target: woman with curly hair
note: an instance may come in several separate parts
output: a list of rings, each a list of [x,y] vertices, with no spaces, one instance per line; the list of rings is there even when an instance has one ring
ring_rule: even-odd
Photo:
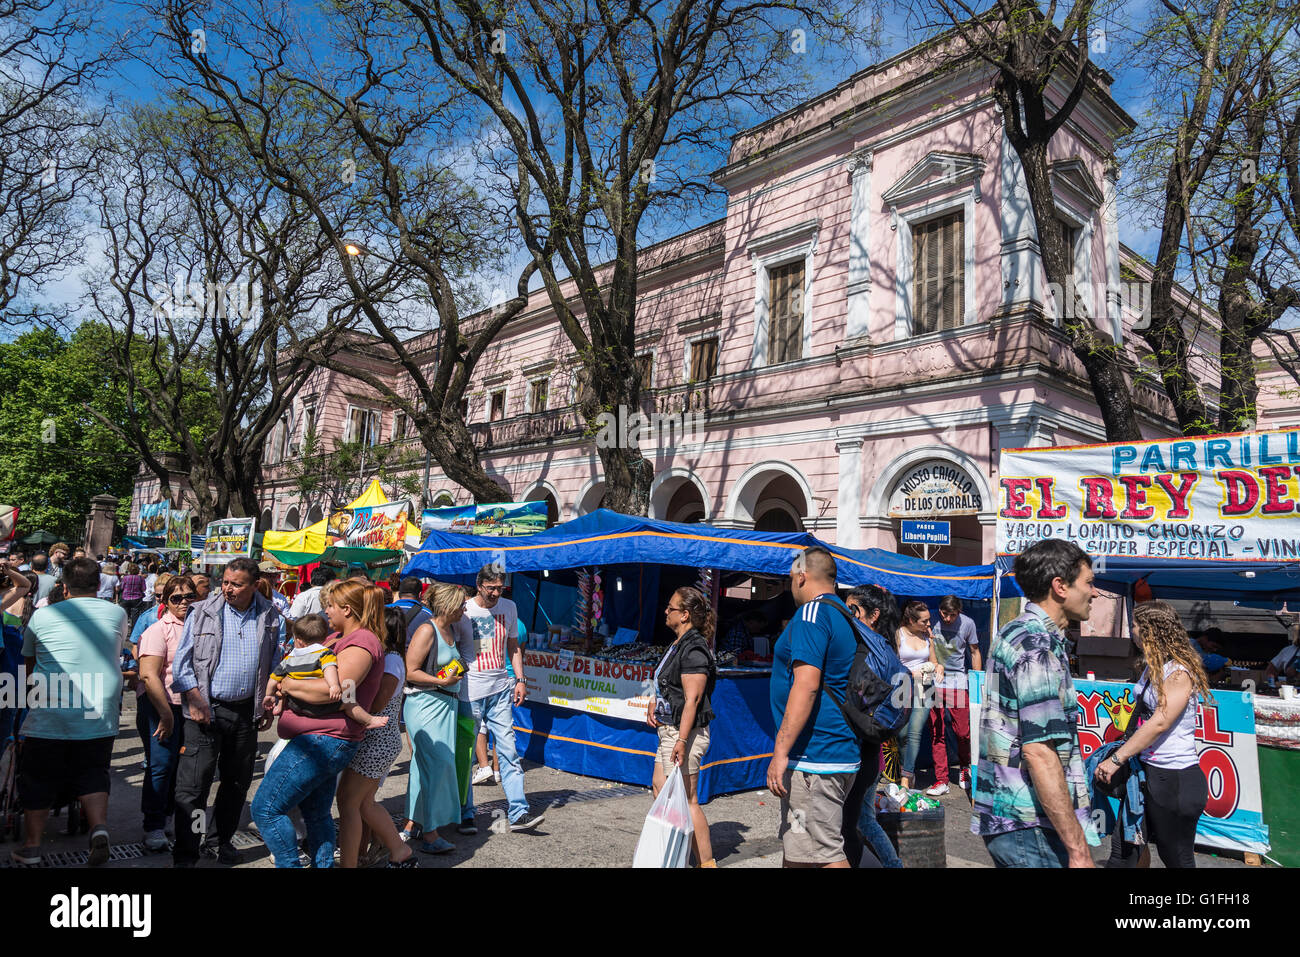
[[[1096,776],[1105,783],[1132,757],[1139,756],[1145,775],[1144,814],[1148,843],[1154,843],[1166,868],[1195,867],[1193,848],[1197,824],[1208,799],[1208,785],[1199,765],[1195,737],[1197,699],[1212,700],[1205,670],[1173,606],[1158,600],[1139,604],[1134,612],[1135,640],[1141,650],[1145,668],[1135,688],[1135,698],[1143,702],[1150,717],[1097,769]],[[1137,866],[1140,849],[1126,844],[1121,855],[1112,854],[1112,865]]]

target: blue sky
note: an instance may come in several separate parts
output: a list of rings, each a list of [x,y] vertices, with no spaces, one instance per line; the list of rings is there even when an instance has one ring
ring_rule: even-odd
[[[1116,22],[1105,33],[1103,43],[1093,44],[1092,58],[1116,78],[1111,92],[1119,104],[1139,122],[1152,99],[1142,74],[1125,66],[1129,32]],[[148,102],[158,97],[164,88],[154,72],[144,64],[127,62],[102,87],[119,105]],[[808,52],[812,94],[834,86],[852,70],[867,67],[877,58],[865,50],[852,56],[853,65],[846,71],[841,58],[817,49],[815,40],[810,37]],[[924,35],[915,27],[915,19],[895,11],[883,15],[880,59],[886,59],[907,49]],[[699,206],[694,216],[673,218],[671,222],[654,229],[646,240],[660,239],[723,216],[726,199],[718,194]],[[103,24],[124,24],[139,39],[147,38],[154,26],[134,3],[107,0]],[[1141,254],[1151,255],[1158,235],[1155,231],[1141,228],[1132,212],[1121,207],[1120,224],[1121,240]],[[79,275],[71,274],[49,285],[48,297],[63,301],[79,298],[83,289]],[[1146,16],[1150,4],[1145,0],[1125,4],[1117,15],[1130,26]],[[102,245],[94,234],[87,239],[88,258],[92,264],[102,257]],[[508,274],[495,280],[485,277],[485,292],[494,287],[513,289],[513,278]],[[303,3],[299,8],[306,21],[316,15],[312,5]],[[752,121],[757,124],[767,118],[756,114]]]

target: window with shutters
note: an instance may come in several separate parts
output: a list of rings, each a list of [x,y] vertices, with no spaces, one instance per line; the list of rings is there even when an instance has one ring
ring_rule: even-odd
[[[505,418],[505,404],[506,394],[504,390],[499,390],[491,393],[490,404],[490,421],[497,421]]]
[[[380,442],[381,413],[377,410],[349,407],[347,429],[345,435],[345,442],[359,442],[366,446],[372,446]]]
[[[719,338],[715,336],[691,342],[689,382],[704,382],[710,379],[716,374],[719,343]]]
[[[963,214],[957,212],[912,225],[913,257],[913,334],[917,335],[960,327],[964,323],[965,305],[965,247]]]
[[[529,412],[538,413],[545,411],[547,407],[549,380],[544,377],[530,381],[530,405]]]
[[[460,400],[460,411],[462,422],[468,424],[470,416],[470,400],[467,398]]]
[[[768,309],[768,364],[779,363],[801,358],[803,338],[805,265],[802,259],[795,262],[770,268],[768,272],[769,284]]]
[[[400,441],[406,438],[410,432],[410,420],[408,415],[402,411],[396,411],[394,414],[394,428],[393,441]]]
[[[641,388],[643,392],[649,392],[653,387],[653,376],[654,358],[652,353],[644,353],[637,356],[637,362],[639,366],[641,374]]]

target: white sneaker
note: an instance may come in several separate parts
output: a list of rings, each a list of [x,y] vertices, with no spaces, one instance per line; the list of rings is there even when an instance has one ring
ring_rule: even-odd
[[[502,780],[500,770],[494,770],[493,775],[495,785],[500,785]]]
[[[493,778],[493,773],[490,766],[482,766],[475,771],[471,779],[472,785],[480,785]]]
[[[170,845],[165,833],[162,830],[148,831],[144,836],[143,842],[146,849],[150,851],[160,851],[168,849]]]
[[[925,791],[926,796],[935,797],[949,793],[949,787],[947,783],[936,783]]]

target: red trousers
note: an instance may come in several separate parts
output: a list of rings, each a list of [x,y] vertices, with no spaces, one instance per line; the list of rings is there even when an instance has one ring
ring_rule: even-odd
[[[949,757],[946,742],[945,728],[952,727],[958,742],[958,764],[962,767],[967,767],[971,764],[970,725],[968,694],[965,689],[939,689],[936,693],[939,697],[937,704],[931,711],[932,741],[932,755],[937,783],[949,784]]]

